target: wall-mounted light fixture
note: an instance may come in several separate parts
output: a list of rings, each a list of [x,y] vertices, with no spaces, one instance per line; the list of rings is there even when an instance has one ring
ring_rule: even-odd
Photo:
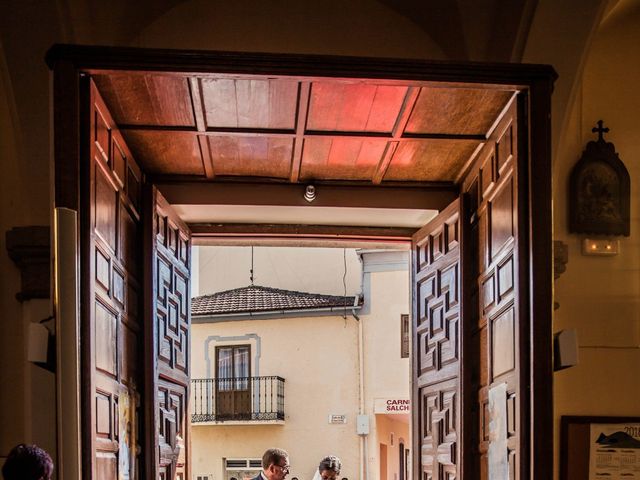
[[[582,255],[595,255],[604,256],[617,255],[619,252],[619,241],[616,239],[596,239],[584,238],[582,244]]]
[[[316,190],[315,186],[311,185],[307,185],[305,189],[304,197],[306,201],[310,203],[314,201],[316,198]]]

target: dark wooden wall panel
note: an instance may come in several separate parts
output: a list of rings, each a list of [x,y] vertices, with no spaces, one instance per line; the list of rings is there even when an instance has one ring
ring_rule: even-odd
[[[391,132],[394,127],[408,88],[407,86],[392,86],[369,84],[339,84],[318,81],[312,83],[311,90],[307,129],[313,131],[383,132]]]
[[[201,79],[201,89],[204,102],[206,123],[207,127],[248,128],[288,129],[292,130],[295,125],[298,90],[298,81],[287,81],[247,79]]]
[[[400,143],[384,177],[385,180],[402,181],[428,181],[433,179],[449,181],[454,181],[466,160],[470,158],[480,143],[478,140],[456,139],[445,142],[429,139],[427,140],[408,140]]]
[[[422,87],[414,111],[410,118],[405,132],[412,133],[448,133],[453,132],[470,134],[485,134],[490,128],[513,95],[513,91],[503,90],[487,90],[460,88],[450,89]],[[441,114],[446,111],[446,115]]]
[[[339,138],[308,138],[304,142],[300,175],[301,180],[312,180],[328,174],[333,180],[366,180],[372,177],[385,152],[386,142],[378,140],[370,140]]]
[[[141,370],[142,336],[138,321],[140,317],[139,304],[136,299],[139,294],[142,271],[140,263],[140,213],[135,207],[140,201],[129,194],[140,189],[134,184],[141,179],[141,174],[119,132],[96,87],[91,83],[89,87],[89,133],[87,137],[88,171],[87,197],[91,203],[87,223],[83,224],[89,243],[88,253],[83,259],[84,271],[88,272],[88,281],[83,300],[89,304],[88,315],[83,321],[84,350],[88,353],[83,356],[83,393],[84,401],[83,428],[87,449],[84,458],[86,474],[92,478],[114,480],[127,476],[132,479],[139,478],[139,422],[141,418],[140,397],[142,390]]]
[[[191,126],[195,125],[193,111],[188,103],[180,101],[189,95],[189,84],[186,78],[166,75],[148,74],[133,75],[121,74],[97,75],[93,77],[99,90],[111,108],[111,113],[117,123],[124,123],[134,125],[160,125]]]
[[[204,170],[199,143],[195,132],[176,131],[171,134],[169,141],[162,131],[130,129],[126,131],[126,139],[131,148],[138,151],[144,152],[144,158],[141,165],[146,173],[151,174],[161,173],[204,176]],[[151,159],[147,163],[144,159]]]
[[[214,170],[216,176],[248,176],[282,178],[287,178],[290,172],[293,147],[293,141],[289,138],[278,138],[242,136],[212,136],[207,139]]]

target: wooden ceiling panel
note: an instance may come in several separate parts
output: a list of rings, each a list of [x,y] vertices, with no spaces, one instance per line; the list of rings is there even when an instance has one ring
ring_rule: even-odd
[[[405,133],[418,134],[486,135],[489,130],[512,96],[513,91],[454,88],[438,88],[422,87],[418,99],[405,129]]]
[[[143,72],[108,72],[92,76],[132,152],[147,172],[156,175],[190,175],[209,179],[239,176],[287,180],[291,183],[328,180],[380,183],[391,181],[427,182],[454,181],[476,148],[495,124],[514,94],[514,90],[457,84],[438,87],[412,82],[383,84],[382,80],[283,77],[269,78],[262,76],[244,77],[187,73],[172,75]]]
[[[172,175],[189,175],[204,176],[205,173],[196,134],[189,132],[173,132],[169,135],[163,131],[139,130],[127,130],[122,132],[128,145],[132,151],[136,153],[136,157],[146,173]]]
[[[232,136],[213,136],[208,138],[215,176],[248,176],[278,178],[286,178],[290,175],[293,142],[290,138],[280,138]]]
[[[390,133],[394,126],[408,88],[404,86],[387,86],[361,83],[355,84],[347,84],[323,82],[314,82],[311,89],[307,130],[314,131],[365,132]]]
[[[384,177],[384,181],[453,181],[481,142],[473,140],[415,140],[400,143],[392,159]]]
[[[193,127],[195,123],[187,78],[182,77],[144,74],[140,75],[115,74],[113,75],[97,75],[93,77],[97,86],[117,124],[126,125],[172,126]]]
[[[293,130],[295,126],[298,92],[298,82],[287,80],[214,79],[206,78],[201,80],[201,86],[207,127],[214,128],[244,128]]]
[[[300,179],[306,181],[317,179],[330,180],[371,180],[384,153],[387,141],[374,139],[370,140],[343,138],[307,138],[304,143]]]

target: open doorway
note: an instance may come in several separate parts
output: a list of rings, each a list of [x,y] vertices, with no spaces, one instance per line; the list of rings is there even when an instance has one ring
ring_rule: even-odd
[[[403,464],[397,460],[404,455],[394,438],[411,439],[410,404],[411,367],[407,346],[410,342],[410,330],[406,328],[410,309],[409,245],[373,248],[272,247],[258,246],[234,247],[195,247],[192,271],[191,425],[192,469],[195,475],[231,480],[255,478],[263,451],[276,445],[290,452],[291,476],[303,480],[312,480],[322,457],[337,454],[343,464],[338,478],[375,478],[376,471],[389,471],[389,478],[400,478]],[[376,447],[380,442],[388,449],[381,457]]]
[[[69,216],[67,244],[81,265],[69,267],[69,297],[57,305],[75,307],[73,292],[80,292],[80,311],[70,313],[82,330],[60,328],[60,342],[71,349],[60,366],[59,430],[73,439],[60,443],[63,462],[81,461],[86,478],[115,478],[125,471],[140,476],[171,478],[189,476],[189,430],[185,421],[190,387],[187,345],[190,333],[189,284],[192,242],[215,236],[274,236],[280,238],[378,238],[412,240],[412,342],[416,349],[412,370],[413,430],[413,476],[457,476],[465,471],[484,471],[496,462],[519,478],[549,478],[551,459],[551,256],[549,106],[553,72],[544,66],[451,65],[390,60],[55,47],[47,57],[55,73],[56,214]],[[370,211],[356,224],[328,211],[365,208],[416,209],[440,211],[441,218],[427,230],[395,228],[386,220],[374,225]],[[498,413],[504,423],[498,449],[491,449],[490,416]],[[222,207],[255,215],[238,223],[214,217]],[[298,214],[283,222],[269,222],[269,212],[281,209]],[[506,412],[489,408],[491,398],[508,407]],[[306,194],[309,187],[318,187],[316,196]]]

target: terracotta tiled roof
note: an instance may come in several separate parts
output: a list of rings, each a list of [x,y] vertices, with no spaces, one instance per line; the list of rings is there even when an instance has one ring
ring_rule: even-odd
[[[311,310],[320,308],[345,307],[350,308],[356,304],[356,296],[338,296],[317,294],[286,290],[260,286],[248,286],[202,296],[194,297],[191,304],[192,316],[205,316],[227,314],[235,314],[259,312],[275,312],[293,310]]]

